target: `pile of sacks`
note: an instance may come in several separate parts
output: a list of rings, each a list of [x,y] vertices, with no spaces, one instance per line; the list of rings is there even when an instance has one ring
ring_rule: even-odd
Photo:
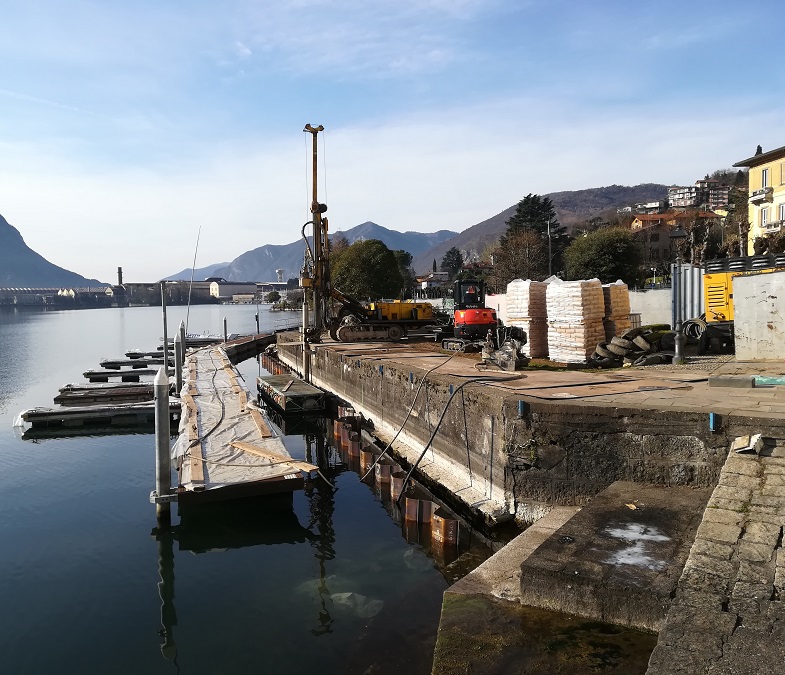
[[[605,307],[604,321],[603,319],[605,341],[610,342],[613,337],[621,336],[631,329],[630,313],[630,299],[628,286],[620,280],[612,284],[603,285],[603,291]]]
[[[527,334],[526,350],[530,358],[548,358],[548,333],[546,295],[546,282],[516,279],[509,283],[507,287],[507,324],[513,326],[522,328]]]
[[[592,355],[598,342],[605,341],[605,329],[603,323],[605,315],[605,302],[602,284],[596,279],[591,280],[569,281],[554,280],[547,284],[546,297],[546,304],[548,320],[548,352],[551,360],[568,363],[585,363]]]

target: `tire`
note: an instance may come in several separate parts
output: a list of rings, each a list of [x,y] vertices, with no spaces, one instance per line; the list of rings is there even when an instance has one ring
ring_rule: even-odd
[[[616,355],[607,348],[607,342],[602,342],[597,345],[595,350],[595,354],[602,358],[616,358]]]
[[[614,359],[596,356],[591,359],[594,365],[599,368],[616,368],[621,366],[619,359]]]
[[[613,337],[611,340],[611,344],[619,346],[629,350],[634,348],[634,342],[628,339],[621,338],[617,337]]]
[[[663,335],[660,340],[660,351],[669,351],[675,349],[675,332],[668,332]]]
[[[640,335],[633,338],[633,344],[644,352],[648,352],[652,350],[652,345],[644,336]]]
[[[387,335],[389,340],[396,342],[402,339],[404,335],[404,331],[402,327],[397,324],[392,324],[387,329]]]
[[[629,350],[627,348],[611,343],[607,345],[607,349],[619,357],[624,357]]]

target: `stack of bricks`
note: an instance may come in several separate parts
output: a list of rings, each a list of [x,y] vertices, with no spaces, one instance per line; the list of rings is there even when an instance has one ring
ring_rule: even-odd
[[[630,313],[630,300],[628,286],[621,281],[603,286],[603,291],[605,307],[605,314],[603,322],[606,341],[610,341],[614,336],[619,337],[631,328]]]
[[[531,358],[548,358],[548,333],[546,299],[546,283],[528,280],[515,279],[507,285],[507,325],[519,327],[527,332],[527,340],[526,351]]]
[[[546,303],[548,319],[548,338],[549,358],[554,361],[569,363],[585,363],[593,353],[598,343],[602,342],[606,339],[603,324],[605,308],[602,286],[598,279],[584,281],[552,282],[547,285],[546,296]]]

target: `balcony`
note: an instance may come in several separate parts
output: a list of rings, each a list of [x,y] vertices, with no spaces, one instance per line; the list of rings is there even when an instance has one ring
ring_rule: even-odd
[[[760,204],[766,202],[771,202],[773,198],[773,187],[768,187],[760,189],[750,192],[749,203],[751,204]]]
[[[767,224],[761,228],[766,234],[775,233],[781,231],[782,226],[785,221],[774,221]]]

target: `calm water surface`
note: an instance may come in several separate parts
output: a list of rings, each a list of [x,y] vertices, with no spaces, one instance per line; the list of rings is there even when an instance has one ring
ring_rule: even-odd
[[[259,504],[176,523],[174,535],[153,537],[154,509],[147,500],[154,481],[154,440],[151,434],[96,436],[23,441],[11,426],[23,408],[52,405],[52,398],[64,383],[84,381],[83,371],[96,368],[101,358],[120,357],[129,349],[153,349],[162,334],[160,307],[46,312],[0,310],[0,650],[3,673],[236,673],[359,673],[429,673],[445,577],[423,547],[408,543],[383,507],[382,500],[351,471],[341,469],[336,455],[314,435],[307,441],[334,465],[335,492],[322,484],[294,493],[292,509],[278,514]],[[255,331],[255,306],[198,306],[190,309],[189,332],[221,333],[224,316],[232,333]],[[284,439],[293,456],[306,457],[306,439],[292,434]],[[250,391],[255,392],[256,361],[240,365]],[[262,331],[284,317],[263,307],[260,311]],[[185,308],[169,308],[169,335],[185,316]]]

